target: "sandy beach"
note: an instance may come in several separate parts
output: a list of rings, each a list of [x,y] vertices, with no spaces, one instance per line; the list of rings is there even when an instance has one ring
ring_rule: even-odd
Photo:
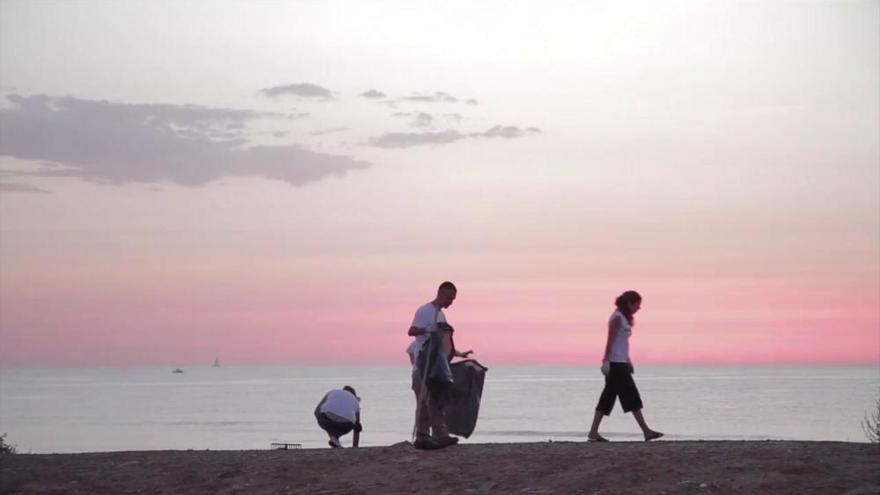
[[[150,451],[43,455],[29,454],[7,455],[0,457],[0,492],[7,494],[80,494],[149,493],[183,494],[234,493],[264,494],[287,493],[326,494],[496,493],[549,494],[697,493],[810,494],[880,494],[880,445],[828,442],[659,442],[650,444],[631,442],[592,444],[570,442],[460,445],[439,451],[416,451],[404,442],[393,446],[343,450],[311,449],[280,451]]]

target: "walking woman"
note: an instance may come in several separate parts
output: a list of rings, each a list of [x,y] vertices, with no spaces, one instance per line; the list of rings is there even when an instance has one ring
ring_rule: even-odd
[[[636,291],[626,291],[615,300],[616,309],[609,320],[607,341],[601,369],[605,377],[605,385],[598,402],[588,437],[589,442],[608,442],[598,431],[603,416],[609,416],[618,397],[624,412],[632,412],[644,435],[645,442],[663,437],[663,433],[652,430],[647,425],[642,413],[643,405],[636,385],[632,377],[634,370],[629,355],[629,340],[634,322],[633,315],[640,309],[642,298]]]

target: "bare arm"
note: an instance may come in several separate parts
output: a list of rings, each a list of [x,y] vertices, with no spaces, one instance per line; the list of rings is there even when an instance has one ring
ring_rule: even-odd
[[[411,336],[416,336],[423,335],[427,333],[427,329],[414,326],[411,326],[408,331],[408,335]]]
[[[353,437],[353,442],[352,447],[356,449],[359,445],[359,438],[362,427],[360,421],[360,412],[358,411],[356,415],[356,426],[354,430]]]
[[[603,361],[607,361],[609,360],[612,347],[617,334],[620,330],[622,325],[620,318],[614,318],[609,322],[609,326],[607,340],[603,358]]]

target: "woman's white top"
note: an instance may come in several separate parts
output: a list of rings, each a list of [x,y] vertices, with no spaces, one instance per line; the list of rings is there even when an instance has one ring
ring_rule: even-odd
[[[616,310],[609,320],[609,325],[616,318],[620,320],[620,326],[619,330],[614,337],[609,358],[609,362],[629,362],[629,339],[632,333],[632,329],[629,322],[622,312]]]

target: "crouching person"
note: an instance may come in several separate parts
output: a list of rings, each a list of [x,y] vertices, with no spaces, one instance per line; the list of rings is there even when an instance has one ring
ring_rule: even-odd
[[[340,437],[354,430],[352,447],[356,448],[359,444],[359,437],[362,427],[360,420],[360,400],[352,386],[346,386],[341,389],[335,389],[327,392],[316,408],[315,414],[318,424],[329,436],[329,444],[331,448],[342,448]]]

